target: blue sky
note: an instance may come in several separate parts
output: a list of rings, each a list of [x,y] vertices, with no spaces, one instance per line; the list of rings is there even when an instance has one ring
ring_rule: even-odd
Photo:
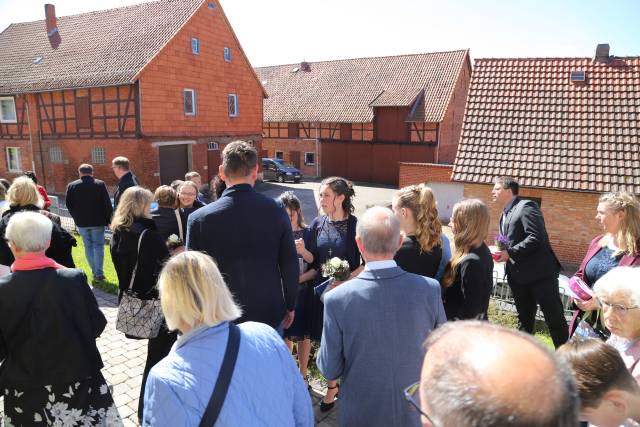
[[[597,43],[608,42],[611,46],[611,53],[620,56],[640,56],[640,0],[474,0],[393,0],[389,1],[375,0],[220,0],[252,65],[256,66],[368,56],[379,56],[470,48],[472,57],[592,57]],[[44,19],[44,2],[33,0],[0,0],[0,30],[14,22]],[[141,0],[53,0],[59,16],[137,3]]]

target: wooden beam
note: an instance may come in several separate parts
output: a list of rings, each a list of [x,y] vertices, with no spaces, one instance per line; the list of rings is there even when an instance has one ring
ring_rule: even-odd
[[[106,138],[108,134],[107,123],[106,102],[104,102],[106,99],[105,87],[102,87],[102,98],[103,104],[102,102],[103,117],[104,135]]]

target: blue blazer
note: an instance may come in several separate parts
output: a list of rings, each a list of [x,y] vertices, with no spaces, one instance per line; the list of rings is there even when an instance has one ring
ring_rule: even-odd
[[[286,310],[294,310],[298,288],[299,266],[290,222],[286,212],[272,199],[258,193],[248,184],[239,184],[226,189],[218,200],[190,214],[187,225],[186,245],[188,250],[204,251],[215,259],[226,283],[238,304],[242,307],[243,315],[237,322],[256,321],[278,327],[283,319]]]
[[[324,327],[317,363],[320,370],[327,379],[342,378],[338,411],[338,424],[342,426],[392,427],[421,426],[419,414],[403,398],[403,389],[419,380],[425,351],[423,343],[432,330],[446,321],[439,284],[436,280],[406,272],[399,267],[366,271],[325,294],[324,309]]]

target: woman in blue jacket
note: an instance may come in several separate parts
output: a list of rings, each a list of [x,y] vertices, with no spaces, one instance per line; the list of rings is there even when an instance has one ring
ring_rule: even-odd
[[[189,251],[174,256],[164,267],[159,279],[160,297],[168,328],[182,333],[168,356],[153,367],[148,377],[144,401],[143,426],[199,426],[219,376],[233,320],[241,317],[241,310],[235,303],[214,261],[207,255],[197,252]],[[231,371],[230,384],[214,426],[312,426],[314,422],[310,397],[303,381],[281,337],[269,325],[253,322],[247,322],[239,325],[240,340],[235,365]]]

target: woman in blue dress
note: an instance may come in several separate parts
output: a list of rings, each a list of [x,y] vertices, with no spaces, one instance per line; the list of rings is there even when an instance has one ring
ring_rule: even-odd
[[[300,267],[299,285],[295,308],[295,315],[293,323],[284,333],[286,344],[291,352],[293,348],[293,342],[297,343],[297,355],[300,372],[308,386],[308,364],[311,348],[310,338],[311,334],[311,313],[313,294],[313,280],[316,275],[316,271],[310,267],[314,260],[315,242],[309,227],[305,224],[300,201],[293,191],[287,191],[280,195],[278,199],[285,209],[290,219]]]
[[[313,221],[310,227],[312,234],[316,241],[314,257],[314,270],[320,272],[322,264],[335,257],[348,261],[352,272],[350,277],[354,277],[362,271],[361,258],[355,239],[357,219],[353,214],[354,208],[351,200],[355,195],[352,182],[340,177],[330,177],[321,182],[319,197],[322,214]],[[323,313],[324,308],[319,296],[314,293],[312,302],[311,319],[311,340],[320,341],[322,335]],[[328,390],[320,405],[321,411],[325,412],[330,410],[334,405],[338,390],[337,381],[327,381]],[[316,286],[328,279],[320,273],[316,277]],[[337,286],[341,283],[333,281],[332,287]]]

